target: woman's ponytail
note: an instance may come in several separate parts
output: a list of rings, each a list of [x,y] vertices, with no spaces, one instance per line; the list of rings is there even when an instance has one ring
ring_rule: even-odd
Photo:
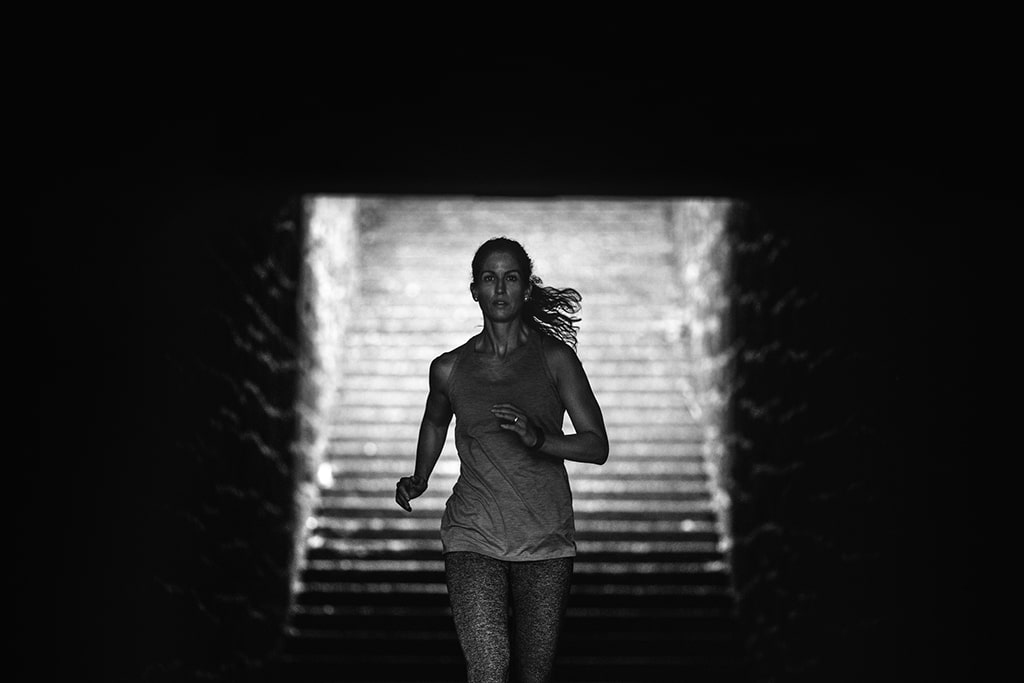
[[[559,340],[576,349],[578,328],[574,324],[581,319],[572,315],[580,310],[582,297],[578,291],[571,288],[559,289],[552,287],[544,287],[540,278],[532,275],[530,279],[533,286],[530,298],[525,302],[524,321],[527,325],[542,333]]]

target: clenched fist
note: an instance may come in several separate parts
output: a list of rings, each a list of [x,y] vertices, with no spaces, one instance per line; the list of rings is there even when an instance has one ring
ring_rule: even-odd
[[[413,475],[407,477],[403,477],[397,482],[395,500],[398,505],[407,511],[411,513],[411,507],[409,501],[421,495],[427,488],[427,481],[420,477]]]

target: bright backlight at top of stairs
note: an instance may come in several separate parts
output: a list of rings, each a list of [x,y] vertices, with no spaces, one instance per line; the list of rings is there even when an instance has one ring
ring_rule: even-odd
[[[319,484],[291,619],[284,681],[327,681],[370,661],[375,676],[358,680],[412,680],[393,673],[395,651],[419,661],[415,680],[458,680],[465,672],[448,604],[440,532],[440,520],[461,467],[451,426],[428,488],[407,513],[394,501],[395,481],[413,472],[431,360],[481,332],[482,314],[470,291],[472,254],[484,240],[503,234],[523,242],[545,286],[577,288],[583,298],[577,351],[603,412],[611,447],[606,465],[567,462],[577,535],[572,606],[565,623],[563,661],[573,680],[628,681],[698,679],[732,682],[737,645],[728,561],[728,502],[715,477],[723,451],[716,409],[725,400],[714,375],[723,364],[718,317],[727,310],[728,244],[723,233],[731,201],[715,199],[545,199],[313,197],[308,204],[308,344],[315,349],[311,411],[308,468]],[[575,433],[571,419],[565,414],[563,433]]]

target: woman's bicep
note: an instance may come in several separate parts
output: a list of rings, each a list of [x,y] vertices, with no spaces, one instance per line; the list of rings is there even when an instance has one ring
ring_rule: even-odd
[[[447,398],[432,391],[428,395],[423,419],[423,423],[439,429],[447,429],[453,417],[453,412]]]
[[[440,356],[431,363],[429,379],[429,392],[427,397],[424,420],[439,425],[447,426],[450,422],[453,415],[453,411],[448,393],[448,379],[451,369],[451,365],[444,356]]]

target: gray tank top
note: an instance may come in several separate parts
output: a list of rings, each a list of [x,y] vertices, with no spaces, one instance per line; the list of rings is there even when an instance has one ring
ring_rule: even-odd
[[[444,552],[471,551],[499,559],[513,561],[541,560],[576,556],[576,544],[571,492],[563,460],[526,449],[517,435],[501,428],[489,409],[496,403],[513,403],[548,434],[561,434],[565,410],[544,357],[540,333],[534,332],[525,345],[518,347],[502,359],[473,351],[473,338],[459,348],[449,379],[449,396],[456,420],[455,441],[461,464],[460,475],[447,503],[440,527]]]

